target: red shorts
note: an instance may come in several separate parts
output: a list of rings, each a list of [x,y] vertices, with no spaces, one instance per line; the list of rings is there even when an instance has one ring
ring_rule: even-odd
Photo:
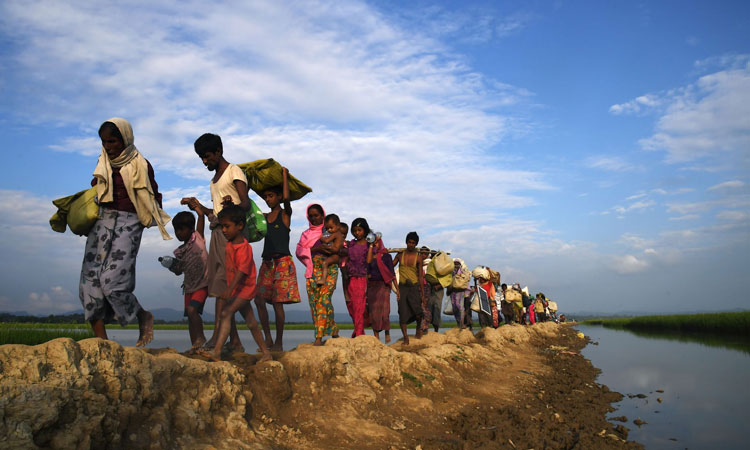
[[[184,316],[187,316],[187,310],[189,306],[195,307],[199,314],[202,314],[205,303],[208,296],[208,288],[206,287],[191,293],[186,293],[184,296]]]

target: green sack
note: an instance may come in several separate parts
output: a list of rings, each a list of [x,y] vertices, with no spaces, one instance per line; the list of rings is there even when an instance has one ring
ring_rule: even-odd
[[[254,161],[246,163],[238,164],[245,174],[248,182],[248,187],[261,197],[263,191],[283,184],[283,178],[282,165],[273,159],[269,158]],[[312,189],[289,173],[287,179],[290,195],[290,201],[299,200],[312,190]]]
[[[251,208],[247,212],[246,217],[245,236],[249,242],[256,242],[261,240],[265,237],[267,230],[267,222],[265,216],[255,202],[250,198]]]
[[[86,190],[81,191],[73,195],[61,198],[53,201],[53,203],[59,210],[50,218],[50,225],[53,230],[62,233],[66,231],[66,224],[74,234],[83,236],[87,235],[94,224],[99,218],[99,206],[95,201],[97,193],[96,187],[92,187]]]

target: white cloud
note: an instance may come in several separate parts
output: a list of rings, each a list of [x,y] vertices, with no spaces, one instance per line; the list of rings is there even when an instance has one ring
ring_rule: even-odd
[[[716,215],[717,219],[737,222],[741,221],[750,222],[750,215],[747,211],[731,210],[726,210],[720,212]]]
[[[700,218],[700,216],[696,214],[688,214],[686,215],[679,216],[673,217],[671,217],[667,220],[674,221],[681,221],[696,220]]]
[[[652,206],[656,205],[656,202],[652,200],[644,200],[642,201],[638,201],[634,202],[629,205],[625,206],[616,206],[611,209],[621,215],[627,213],[646,209]]]
[[[661,101],[658,96],[651,94],[636,97],[635,99],[625,103],[612,105],[609,110],[610,113],[615,115],[636,114],[648,111],[661,105]]]
[[[628,254],[621,257],[613,257],[611,263],[611,268],[616,272],[620,274],[632,274],[642,272],[649,268],[649,263],[644,260],[640,259],[633,255]]]
[[[650,137],[642,139],[640,143],[644,149],[666,151],[666,161],[670,163],[702,162],[710,167],[712,163],[724,168],[731,168],[738,164],[746,167],[750,161],[750,123],[746,119],[750,114],[750,64],[745,56],[737,56],[726,62],[729,68],[700,77],[695,83],[659,95],[661,103],[665,104],[663,115],[657,120],[655,133]]]
[[[619,156],[594,156],[587,158],[584,162],[585,166],[589,168],[603,170],[613,172],[627,172],[640,171],[644,169],[642,166],[631,163]]]
[[[706,190],[711,191],[715,190],[736,189],[741,188],[745,186],[745,183],[739,180],[732,180],[730,181],[724,182],[710,187]]]

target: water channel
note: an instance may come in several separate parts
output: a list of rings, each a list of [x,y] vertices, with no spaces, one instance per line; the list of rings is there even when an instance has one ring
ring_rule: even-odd
[[[598,345],[587,345],[582,354],[602,371],[596,381],[625,396],[622,401],[613,405],[618,410],[607,417],[627,416],[628,420],[624,425],[630,429],[629,439],[642,443],[648,449],[750,449],[747,426],[750,420],[750,390],[747,385],[750,378],[750,341],[725,338],[704,339],[694,336],[663,336],[638,334],[596,326],[575,326]],[[632,422],[638,418],[648,423],[639,427]]]

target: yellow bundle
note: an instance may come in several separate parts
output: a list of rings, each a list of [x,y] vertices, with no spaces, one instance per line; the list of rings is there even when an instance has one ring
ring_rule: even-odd
[[[57,199],[52,202],[59,209],[50,219],[50,225],[53,230],[61,233],[65,232],[67,225],[74,234],[81,235],[88,235],[91,228],[99,217],[99,205],[94,201],[97,193],[96,187],[92,187],[88,189],[69,196]]]
[[[282,165],[273,159],[267,158],[237,165],[245,173],[248,183],[248,187],[261,197],[263,191],[276,186],[282,186],[283,182],[283,178]],[[290,195],[290,201],[299,200],[312,190],[311,188],[289,173],[287,179]]]

